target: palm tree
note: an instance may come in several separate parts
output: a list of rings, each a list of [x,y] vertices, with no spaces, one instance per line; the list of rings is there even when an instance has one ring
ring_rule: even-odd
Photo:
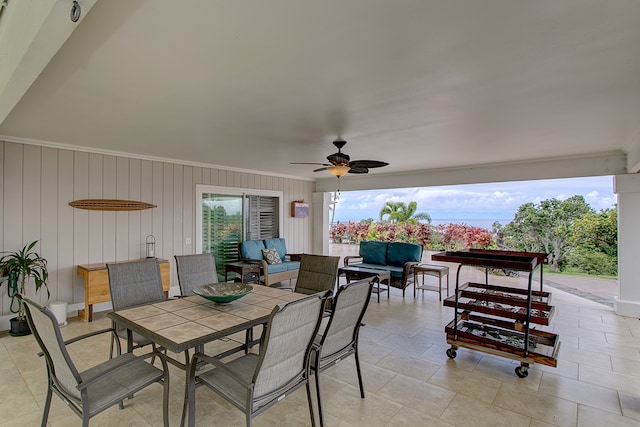
[[[388,215],[387,220],[392,223],[417,223],[420,219],[430,224],[431,222],[431,217],[426,213],[415,213],[417,209],[417,202],[413,201],[408,204],[408,205],[403,202],[387,202],[380,212],[380,220],[383,221],[383,216]]]

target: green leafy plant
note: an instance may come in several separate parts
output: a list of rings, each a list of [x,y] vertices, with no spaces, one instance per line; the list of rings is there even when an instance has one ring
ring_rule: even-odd
[[[32,278],[35,285],[35,289],[37,293],[43,286],[46,290],[48,299],[50,295],[47,283],[48,275],[47,264],[47,260],[41,257],[38,253],[33,250],[38,241],[34,241],[24,246],[21,250],[14,252],[2,252],[6,254],[0,260],[0,268],[9,278],[9,295],[12,299],[11,307],[11,311],[18,314],[18,319],[21,320],[25,319],[25,312],[21,303],[16,297],[17,294],[25,295],[27,286]],[[14,301],[17,301],[17,309],[14,309]]]

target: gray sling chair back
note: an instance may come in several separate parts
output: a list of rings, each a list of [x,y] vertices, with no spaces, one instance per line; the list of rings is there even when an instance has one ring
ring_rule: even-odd
[[[336,283],[337,273],[340,257],[336,256],[329,256],[305,254],[301,256],[299,272],[295,282],[295,289],[288,286],[279,286],[283,289],[289,289],[298,293],[309,294],[330,290],[333,296]],[[331,298],[328,298],[325,304],[325,309],[330,311],[331,305]]]
[[[320,423],[320,427],[324,425],[321,400],[320,383],[319,373],[332,366],[350,355],[354,355],[361,397],[365,398],[358,352],[358,336],[362,320],[368,306],[373,286],[377,277],[372,280],[366,279],[341,286],[334,297],[332,311],[325,329],[316,338],[311,358],[311,368],[315,374]]]
[[[158,261],[154,258],[137,261],[107,264],[110,291],[113,310],[116,311],[139,305],[164,301],[165,297],[163,289]],[[113,355],[113,344],[116,343],[117,354],[121,354],[121,347],[119,338],[127,339],[127,329],[114,322],[113,327],[114,331],[109,354]],[[132,334],[133,347],[126,350],[129,352],[136,348],[151,344],[155,350],[155,344],[150,340],[136,333]]]
[[[284,398],[288,394],[302,386],[306,386],[310,417],[313,427],[315,423],[309,380],[309,359],[314,339],[318,331],[323,312],[322,307],[329,292],[315,294],[282,306],[276,306],[271,313],[264,331],[258,354],[246,354],[228,362],[200,353],[195,354],[191,363],[188,387],[189,399],[189,426],[195,426],[195,384],[205,385],[245,413],[247,427],[251,426],[254,417]],[[196,367],[201,361],[213,365],[213,369],[207,370],[196,376]]]
[[[192,255],[175,255],[177,271],[177,275],[182,297],[194,295],[193,290],[212,283],[218,283],[218,279],[215,262],[213,254],[196,254]]]
[[[335,286],[339,261],[341,257],[335,256],[328,256],[304,254],[301,258],[299,273],[295,283],[295,292],[306,294],[310,294],[330,290],[333,292]]]
[[[29,325],[45,357],[48,376],[48,385],[41,426],[46,427],[53,393],[57,394],[82,420],[83,427],[89,425],[90,418],[118,403],[122,409],[124,400],[139,391],[156,382],[164,383],[163,402],[163,418],[165,427],[169,425],[168,416],[169,378],[167,363],[161,354],[154,352],[135,357],[132,353],[126,353],[110,359],[82,372],[78,372],[67,350],[67,345],[99,334],[111,332],[111,329],[105,329],[82,335],[64,342],[56,317],[50,310],[24,297],[21,302],[25,305]],[[144,360],[156,354],[162,362],[162,370]]]
[[[175,255],[177,270],[177,275],[182,297],[185,297],[194,295],[193,290],[212,283],[218,283],[218,279],[215,262],[215,258],[213,254],[195,254],[191,255]],[[245,349],[247,352],[254,342],[253,337],[253,327],[246,331]],[[203,351],[200,346],[196,351]]]

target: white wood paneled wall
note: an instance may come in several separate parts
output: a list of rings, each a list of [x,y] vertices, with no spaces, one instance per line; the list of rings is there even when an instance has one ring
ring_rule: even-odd
[[[195,215],[194,197],[196,184],[282,191],[284,195],[284,228],[282,232],[290,252],[311,252],[312,218],[290,218],[290,204],[297,199],[311,202],[314,182],[172,163],[146,160],[0,141],[0,251],[13,251],[34,240],[40,240],[38,252],[48,260],[51,301],[61,300],[71,304],[84,302],[84,283],[76,273],[75,266],[79,264],[106,262],[140,258],[144,256],[146,235],[153,234],[156,240],[156,255],[171,261],[171,287],[178,287],[173,255],[190,254],[195,250]],[[71,208],[68,203],[74,200],[88,198],[137,200],[155,204],[158,208],[127,212],[91,211]],[[0,316],[10,316],[6,285],[0,287]],[[30,296],[44,304],[46,300],[46,292],[36,296],[31,288]],[[191,238],[192,244],[185,245],[185,238]]]

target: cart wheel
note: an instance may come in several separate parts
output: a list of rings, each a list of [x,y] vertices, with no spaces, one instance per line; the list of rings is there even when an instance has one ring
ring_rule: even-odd
[[[519,378],[526,378],[528,375],[528,367],[526,366],[519,366],[515,368],[515,372],[516,374]]]
[[[450,348],[446,350],[446,355],[451,359],[452,359],[456,358],[457,354],[455,349],[451,348]]]

